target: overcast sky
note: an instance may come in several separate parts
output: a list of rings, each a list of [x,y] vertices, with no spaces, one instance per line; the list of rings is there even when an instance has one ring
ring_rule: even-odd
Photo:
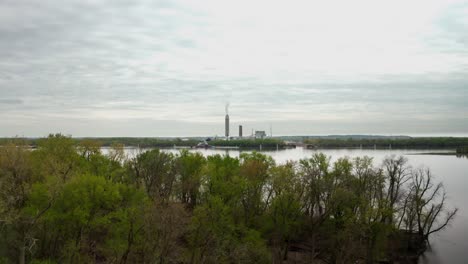
[[[275,135],[346,134],[468,135],[468,1],[445,0],[337,1],[287,1],[155,0],[141,1],[109,0],[105,1],[21,0],[0,0],[0,136],[44,136],[51,132],[60,132],[77,136],[177,136],[222,135],[224,127],[224,104],[230,102],[231,130],[237,132],[237,124],[243,124],[246,135],[253,129],[269,131],[270,123]]]

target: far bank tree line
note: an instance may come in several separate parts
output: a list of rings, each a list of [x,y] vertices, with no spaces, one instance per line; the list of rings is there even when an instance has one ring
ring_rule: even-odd
[[[467,155],[468,155],[468,147],[459,147],[461,148],[457,148],[456,152],[458,153],[456,154]]]
[[[413,138],[340,138],[317,138],[304,140],[304,143],[310,145],[310,147],[323,148],[373,148],[386,149],[390,148],[401,149],[449,149],[468,148],[468,137],[415,137]]]
[[[468,137],[398,137],[394,138],[390,137],[371,137],[367,138],[363,137],[350,137],[342,136],[337,138],[329,137],[324,137],[306,138],[302,140],[293,137],[296,141],[290,143],[293,145],[303,143],[312,148],[365,148],[370,149],[374,148],[383,149],[387,149],[391,148],[398,149],[449,149],[458,150],[459,153],[465,153],[468,146]],[[130,137],[104,137],[100,138],[74,138],[75,144],[81,144],[80,142],[92,141],[99,142],[102,146],[107,147],[118,144],[121,144],[128,147],[153,148],[191,147],[195,147],[198,143],[202,142],[207,138],[189,138],[185,139],[179,138]],[[255,139],[251,138],[235,139],[227,141],[223,139],[211,139],[207,142],[211,147],[224,146],[237,147],[249,149],[259,149],[261,145],[263,149],[269,149],[284,148],[286,145],[285,138],[286,140],[290,137],[273,138]],[[41,139],[29,138],[24,138],[23,141],[27,144],[33,147],[37,147]],[[11,141],[11,138],[0,138],[0,145]]]
[[[258,153],[243,153],[239,158],[217,155],[204,157],[200,154],[183,151],[176,155],[156,149],[141,153],[130,159],[126,158],[122,145],[113,145],[106,156],[102,154],[100,144],[90,140],[77,143],[72,139],[58,134],[39,140],[37,149],[33,151],[16,142],[0,146],[0,263],[286,263],[290,262],[303,263],[374,263],[381,260],[397,260],[423,249],[431,234],[445,228],[455,216],[456,210],[449,210],[442,184],[435,182],[429,168],[410,168],[405,157],[389,157],[377,168],[370,157],[342,158],[332,162],[330,157],[320,153],[299,161],[277,164],[268,156]]]
[[[161,148],[184,147],[196,147],[201,142],[207,139],[205,138],[196,139],[192,138],[187,139],[175,138],[149,138],[141,137],[143,138],[131,137],[114,137],[110,138],[73,138],[75,144],[80,144],[92,141],[97,143],[104,147],[110,147],[113,145],[121,145],[129,147],[150,148]],[[250,149],[259,149],[261,145],[262,149],[268,149],[285,148],[285,143],[283,140],[271,138],[258,139],[252,138],[234,139],[230,140],[220,139],[210,139],[207,142],[209,146],[217,147],[222,146],[236,147]],[[37,147],[41,139],[26,138],[22,139],[24,143],[33,147]],[[0,138],[0,144],[5,144],[11,141],[11,138]]]

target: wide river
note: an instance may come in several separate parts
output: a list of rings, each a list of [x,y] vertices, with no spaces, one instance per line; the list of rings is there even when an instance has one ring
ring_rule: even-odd
[[[436,264],[441,263],[468,263],[468,207],[467,203],[468,199],[468,159],[466,158],[447,155],[425,155],[420,153],[441,152],[434,150],[384,150],[352,149],[328,149],[312,150],[300,148],[274,151],[262,151],[266,154],[269,155],[278,163],[283,163],[289,160],[298,160],[309,157],[314,153],[321,152],[332,157],[332,161],[345,156],[351,157],[364,156],[366,155],[374,158],[374,166],[380,166],[384,158],[391,155],[403,155],[407,157],[411,166],[414,167],[425,166],[429,167],[435,176],[437,181],[442,181],[449,197],[448,203],[450,207],[455,207],[459,208],[458,214],[450,227],[432,236],[430,249],[421,257],[420,263]],[[242,152],[238,150],[194,149],[192,151],[196,151],[201,153],[206,156],[217,154],[228,155],[236,157]],[[129,156],[135,155],[138,151],[132,147],[125,150]],[[164,151],[175,153],[180,151],[176,149],[164,149]]]

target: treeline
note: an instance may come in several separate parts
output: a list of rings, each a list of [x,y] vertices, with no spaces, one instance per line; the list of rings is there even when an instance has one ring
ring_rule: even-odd
[[[167,148],[177,146],[196,146],[200,141],[196,139],[186,139],[182,140],[181,138],[161,138],[127,137],[115,137],[107,138],[101,137],[103,138],[73,138],[74,144],[79,144],[82,142],[90,141],[99,142],[100,145],[104,147],[109,147],[116,144],[121,144],[125,146],[128,146],[144,148],[154,148],[158,147],[163,148]],[[0,145],[9,142],[13,140],[17,141],[21,141],[30,146],[35,147],[39,146],[40,139],[36,138],[0,138]]]
[[[204,139],[192,138],[185,139],[177,138],[148,138],[126,137],[113,137],[111,138],[75,138],[71,139],[77,144],[81,144],[79,143],[89,141],[99,142],[100,145],[104,147],[111,147],[112,145],[119,144],[126,146],[145,148],[168,148],[176,146],[190,147],[194,147]],[[211,146],[222,146],[246,148],[265,148],[284,148],[285,144],[283,140],[277,139],[268,138],[264,139],[234,139],[229,141],[216,139],[208,141],[206,142]],[[17,138],[14,140],[20,140],[26,144],[34,147],[38,147],[40,139],[30,138]],[[0,145],[12,141],[12,138],[0,138]]]
[[[138,146],[142,148],[167,147],[179,146],[194,147],[199,143],[205,140],[192,138],[188,139],[172,138],[163,139],[157,138],[86,138],[84,139],[75,139],[79,142],[85,140],[91,140],[100,142],[104,146],[108,147],[114,144],[122,144],[126,146]],[[285,144],[284,141],[277,139],[267,138],[265,139],[234,139],[230,140],[218,139],[213,139],[206,142],[210,146],[219,147],[223,146],[245,148],[258,148],[261,146],[264,148],[284,148]]]
[[[267,138],[263,139],[236,139],[227,141],[225,140],[214,140],[207,142],[209,145],[214,146],[227,146],[245,148],[258,148],[262,147],[262,149],[265,148],[273,149],[280,148],[284,148],[285,146],[285,142],[281,140],[277,139],[270,138]]]
[[[402,138],[388,139],[384,138],[368,139],[344,138],[331,139],[327,138],[308,139],[304,141],[305,144],[309,144],[309,147],[324,148],[373,148],[375,147],[381,149],[395,148],[402,149],[454,149],[462,147],[468,147],[468,138],[450,137],[432,137],[422,138]]]
[[[399,137],[373,137],[369,138],[361,137],[321,137],[304,139],[303,142],[310,148],[370,148],[387,149],[391,148],[400,149],[464,149],[468,148],[468,138],[454,137],[427,137],[423,138]],[[176,138],[147,138],[125,137],[113,137],[111,138],[74,138],[75,143],[78,144],[83,141],[98,141],[103,147],[109,147],[115,144],[122,144],[125,146],[130,146],[144,148],[167,148],[177,146],[194,147],[205,138],[190,138],[186,139]],[[264,139],[234,139],[229,141],[216,139],[206,142],[212,146],[227,146],[245,148],[258,149],[260,145],[264,148],[283,148],[286,146],[285,141],[280,138],[266,138]],[[38,146],[40,139],[32,138],[23,138],[22,140],[27,144],[34,147]],[[12,140],[11,138],[0,138],[0,144],[4,144]]]
[[[334,162],[322,153],[313,154],[310,158],[284,164],[276,164],[272,158],[259,153],[242,153],[239,158],[217,155],[205,157],[200,154],[183,151],[176,155],[156,149],[140,153],[133,158],[126,158],[122,144],[113,144],[107,155],[101,153],[99,143],[88,140],[77,143],[72,139],[58,134],[39,140],[37,149],[32,151],[16,142],[0,147],[0,254],[0,263],[315,263],[372,263],[382,260],[397,260],[406,254],[422,249],[431,234],[444,228],[455,216],[457,210],[447,210],[446,197],[442,185],[436,183],[429,169],[411,169],[404,157],[388,157],[380,167],[375,167],[370,157],[341,158]]]
[[[39,138],[23,138],[16,137],[12,138],[0,138],[0,146],[4,145],[13,141],[15,142],[19,142],[24,145],[35,146],[37,146],[37,144],[39,140]]]
[[[464,155],[468,154],[468,147],[465,147],[461,148],[457,148],[456,153],[459,154],[464,154]]]
[[[177,146],[186,146],[190,147],[192,146],[196,146],[200,141],[196,139],[186,139],[182,140],[181,138],[148,138],[126,137],[114,137],[112,138],[92,138],[76,139],[79,140],[89,140],[98,141],[102,143],[102,145],[108,147],[114,144],[122,144],[126,146],[129,146],[145,148],[153,148],[158,147],[165,148]]]

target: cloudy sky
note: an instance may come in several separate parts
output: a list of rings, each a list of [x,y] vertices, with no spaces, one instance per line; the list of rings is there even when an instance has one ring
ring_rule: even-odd
[[[82,0],[0,0],[0,136],[44,136],[51,132],[60,132],[77,136],[190,136],[223,134],[224,106],[229,101],[233,131],[239,123],[244,125],[244,131],[273,129],[275,135],[346,134],[468,135],[468,0],[413,0],[293,1],[149,0],[145,1],[107,0],[100,1]]]

